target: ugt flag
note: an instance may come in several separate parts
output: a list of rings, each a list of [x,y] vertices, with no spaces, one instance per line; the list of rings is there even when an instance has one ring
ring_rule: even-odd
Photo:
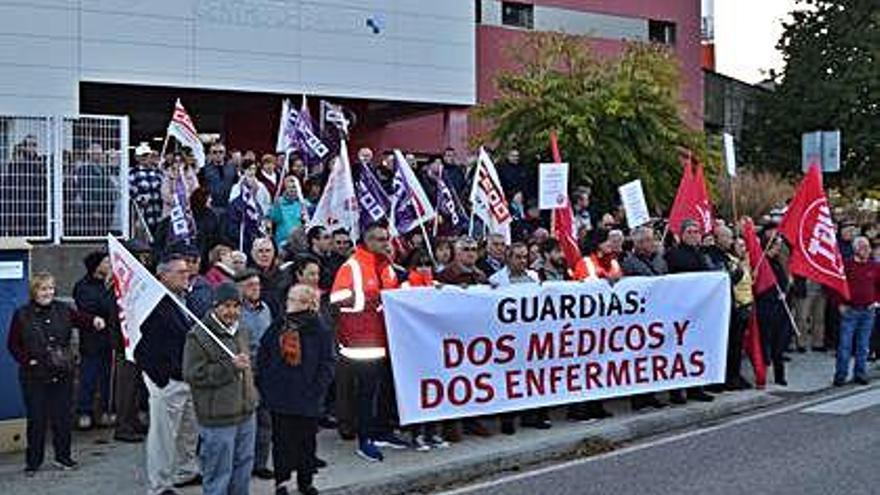
[[[184,146],[188,147],[191,149],[199,169],[205,165],[205,156],[203,144],[199,138],[191,118],[182,104],[179,98],[176,101],[174,110],[171,121],[168,126],[167,131],[167,136],[173,137]]]
[[[509,244],[511,236],[510,229],[512,218],[496,169],[485,149],[481,147],[479,151],[479,155],[470,197],[473,214],[481,219],[491,233],[503,234]]]
[[[333,162],[326,186],[308,226],[320,225],[331,231],[340,228],[346,228],[353,239],[359,239],[358,218],[358,199],[356,195],[349,162],[347,147],[345,141],[341,141],[339,155]]]
[[[305,95],[303,97],[302,107],[298,112],[293,108],[289,99],[283,101],[278,137],[276,143],[276,152],[287,153],[294,151],[301,153],[306,161],[319,161],[328,155],[329,149],[314,132],[312,120],[308,108]]]
[[[792,274],[802,276],[833,289],[847,299],[851,296],[844,269],[842,257],[837,244],[837,230],[832,218],[828,201],[822,185],[822,176],[818,165],[812,165],[799,186],[779,227],[779,231],[788,241],[792,247],[789,265]]]
[[[434,218],[436,214],[433,207],[416,176],[400,150],[394,150],[395,162],[395,173],[393,179],[393,193],[391,198],[392,206],[392,225],[397,234],[405,234]]]
[[[119,317],[123,338],[126,359],[134,362],[134,350],[141,337],[140,327],[164,296],[169,293],[163,285],[117,240],[109,234],[107,240],[112,272],[112,278],[119,311]]]

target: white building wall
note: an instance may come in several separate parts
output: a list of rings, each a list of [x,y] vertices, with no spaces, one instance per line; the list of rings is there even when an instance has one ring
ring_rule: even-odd
[[[403,0],[0,0],[0,113],[76,113],[79,81],[105,82],[286,93],[318,93],[335,96],[459,104],[475,103],[475,52],[474,3],[470,1]],[[376,35],[366,23],[372,17],[383,29]]]

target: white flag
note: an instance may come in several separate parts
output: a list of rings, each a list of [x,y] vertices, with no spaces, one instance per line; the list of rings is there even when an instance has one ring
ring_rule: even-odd
[[[279,130],[276,142],[276,152],[281,153],[285,153],[295,148],[294,137],[294,127],[295,123],[298,118],[298,112],[292,108],[290,99],[284,99],[282,103],[281,115],[280,116]]]
[[[182,145],[190,148],[196,160],[198,169],[205,165],[205,154],[203,144],[199,138],[191,118],[178,97],[176,101],[174,110],[171,121],[168,126],[167,135],[175,138]]]
[[[348,229],[350,236],[354,239],[359,238],[358,219],[358,204],[353,181],[346,143],[343,139],[340,143],[339,155],[333,162],[330,174],[323,193],[318,203],[314,214],[309,223],[308,227],[319,225],[331,230],[343,227]]]
[[[473,214],[481,219],[490,233],[503,235],[509,244],[511,239],[510,227],[512,219],[506,199],[495,167],[489,156],[481,146],[470,197]]]
[[[119,316],[125,348],[126,359],[134,361],[134,350],[141,337],[140,327],[165,295],[170,295],[165,287],[116,239],[108,234],[108,245],[115,291],[119,312]]]

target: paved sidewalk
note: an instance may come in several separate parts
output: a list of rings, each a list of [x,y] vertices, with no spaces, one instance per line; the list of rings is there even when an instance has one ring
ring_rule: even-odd
[[[793,354],[789,367],[789,386],[785,388],[769,385],[767,389],[722,394],[709,404],[694,404],[632,414],[626,400],[611,401],[609,408],[615,413],[614,418],[592,423],[573,423],[557,418],[551,431],[520,429],[515,436],[496,435],[488,439],[466,437],[465,441],[449,448],[427,452],[386,450],[386,460],[382,463],[367,463],[354,455],[354,443],[340,440],[334,431],[321,431],[318,452],[331,465],[316,478],[316,485],[323,493],[376,494],[388,495],[423,490],[554,459],[576,455],[590,438],[610,442],[622,442],[675,429],[696,425],[778,402],[788,397],[820,391],[830,386],[833,367],[832,354]],[[108,440],[112,435],[108,430],[76,435],[74,449],[82,468],[74,472],[61,472],[47,466],[32,479],[26,479],[22,472],[23,454],[0,455],[0,493],[7,495],[62,494],[123,495],[145,493],[143,445],[118,444]],[[272,494],[272,482],[254,480],[252,494]],[[182,491],[188,495],[201,493],[197,487]]]

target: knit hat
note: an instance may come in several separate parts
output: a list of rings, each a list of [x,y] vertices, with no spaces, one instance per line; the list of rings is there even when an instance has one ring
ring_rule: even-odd
[[[86,269],[88,274],[93,274],[104,258],[108,256],[107,252],[101,250],[97,250],[90,253],[84,258],[83,263]]]
[[[688,227],[699,227],[699,225],[695,220],[691,219],[687,219],[683,220],[680,226],[680,233],[684,233]]]
[[[229,301],[240,301],[240,295],[238,289],[234,283],[226,282],[220,285],[215,289],[214,294],[213,303],[215,307]]]

